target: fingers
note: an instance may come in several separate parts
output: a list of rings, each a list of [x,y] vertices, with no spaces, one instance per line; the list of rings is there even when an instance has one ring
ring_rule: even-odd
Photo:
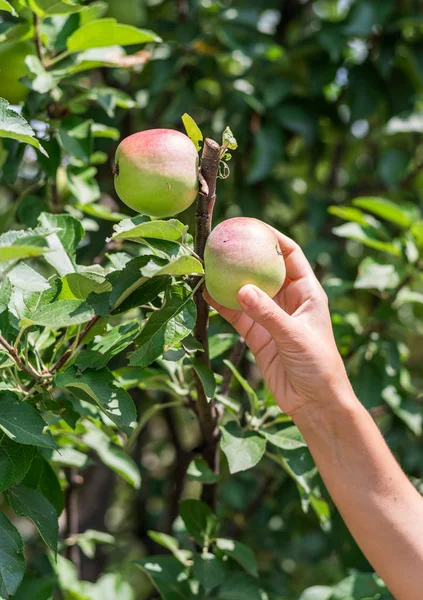
[[[218,311],[220,315],[230,323],[242,337],[246,336],[252,325],[251,319],[243,311],[239,310],[235,310],[224,307],[218,303],[214,301],[206,289],[204,289],[203,296],[207,303]]]
[[[242,307],[245,314],[271,334],[275,341],[283,343],[287,336],[292,332],[293,326],[292,318],[272,299],[264,292],[254,285],[249,284],[243,287],[238,293],[238,300]]]
[[[287,271],[287,276],[292,280],[297,280],[305,277],[309,277],[316,279],[312,268],[299,245],[290,238],[281,233],[273,227],[269,226],[273,230],[277,237],[280,247],[282,251]]]

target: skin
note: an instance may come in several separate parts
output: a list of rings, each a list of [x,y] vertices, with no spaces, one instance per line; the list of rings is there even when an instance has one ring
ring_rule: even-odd
[[[198,154],[194,145],[187,136],[175,130],[163,129],[153,129],[134,134],[124,139],[119,146],[116,153],[116,161],[115,189],[121,200],[131,208],[142,214],[158,217],[167,217],[176,215],[189,207],[194,201],[197,195],[198,187]]]
[[[18,41],[0,44],[0,96],[9,101],[11,105],[19,104],[25,100],[29,92],[29,88],[20,83],[18,80],[29,74],[29,70],[25,63],[26,56],[34,54],[34,47],[32,43],[28,41]]]
[[[286,271],[283,258],[279,248],[277,237],[271,228],[257,219],[241,217],[237,217],[222,222],[212,231],[207,241],[204,257],[207,289],[216,302],[228,308],[237,309],[241,308],[238,299],[238,293],[241,288],[248,283],[256,285],[271,297],[275,296],[280,290],[285,279]]]
[[[423,594],[423,499],[408,480],[391,453],[372,418],[354,394],[334,340],[327,298],[299,246],[282,234],[277,233],[287,269],[287,280],[274,301],[253,285],[244,286],[237,296],[243,310],[231,310],[216,304],[205,291],[205,297],[235,328],[246,341],[254,356],[262,374],[281,409],[291,417],[304,435],[327,488],[356,541],[397,600],[418,600]]]

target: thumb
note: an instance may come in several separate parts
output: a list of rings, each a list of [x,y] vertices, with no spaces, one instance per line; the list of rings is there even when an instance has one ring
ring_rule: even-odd
[[[268,331],[276,341],[281,341],[286,340],[286,336],[292,329],[291,317],[272,299],[268,295],[255,285],[249,284],[241,288],[238,294],[238,300],[244,312]]]

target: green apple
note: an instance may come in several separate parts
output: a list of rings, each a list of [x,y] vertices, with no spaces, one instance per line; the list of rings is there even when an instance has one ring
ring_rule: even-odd
[[[244,285],[254,284],[273,298],[280,290],[284,282],[286,274],[286,269],[277,238],[273,230],[264,223],[256,219],[244,217],[235,217],[222,222],[212,231],[207,241],[204,258],[205,266],[205,279],[208,292],[216,302],[228,308],[235,309],[241,309],[238,299],[238,292]]]
[[[165,129],[151,129],[134,134],[124,139],[120,144],[116,152],[115,185],[116,192],[122,201],[131,208],[142,214],[157,217],[167,217],[176,215],[189,207],[195,200],[198,190],[198,153],[192,141],[185,135],[175,130]]]
[[[27,40],[21,40],[2,43],[0,43],[0,96],[6,99],[12,104],[19,104],[25,100],[30,89],[20,83],[20,79],[29,74],[29,70],[25,62],[25,58],[29,55],[34,54],[34,47],[33,43]]]

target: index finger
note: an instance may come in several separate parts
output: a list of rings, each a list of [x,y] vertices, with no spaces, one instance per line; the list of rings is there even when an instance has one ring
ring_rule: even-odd
[[[299,279],[313,277],[311,278],[316,279],[315,275],[311,266],[304,254],[301,248],[297,243],[287,236],[283,234],[269,225],[276,235],[282,252],[286,267],[288,278],[294,281]]]

